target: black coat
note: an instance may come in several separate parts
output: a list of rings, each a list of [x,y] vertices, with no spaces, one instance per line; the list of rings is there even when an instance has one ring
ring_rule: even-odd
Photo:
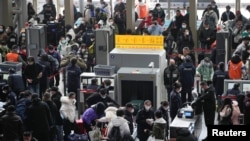
[[[164,73],[164,83],[165,87],[172,87],[172,86],[179,78],[179,71],[177,66],[175,65],[173,66],[167,66],[169,67],[165,68]]]
[[[66,69],[67,75],[67,84],[68,92],[73,92],[77,93],[77,91],[80,87],[80,75],[82,71],[81,71],[80,67],[77,67],[79,66],[69,64]]]
[[[0,120],[0,132],[3,133],[3,139],[7,141],[11,141],[17,139],[22,139],[23,124],[21,118],[14,113],[9,113],[7,112]]]
[[[89,106],[90,108],[90,106],[95,104],[99,102],[103,102],[106,107],[108,107],[109,102],[110,103],[114,104],[114,105],[119,107],[119,104],[117,102],[107,95],[105,98],[102,98],[100,94],[99,93],[95,93],[93,94],[86,99],[88,107]]]
[[[50,128],[52,124],[52,120],[50,112],[50,110],[47,104],[41,101],[33,101],[31,105],[28,107],[27,112],[27,122],[28,130],[33,131],[33,136],[39,140],[49,140],[49,134]]]
[[[209,89],[204,90],[203,94],[199,97],[198,98],[196,101],[197,103],[202,102],[202,105],[204,113],[205,124],[208,125],[214,125],[215,114],[216,106],[216,102],[214,89],[211,87],[207,88]]]
[[[144,110],[146,109],[144,108],[142,109],[138,112],[136,117],[137,129],[137,136],[140,140],[145,141],[146,141],[150,134],[149,135],[149,131],[153,130],[152,129],[152,125],[150,125],[146,123],[146,119],[154,119],[154,112],[151,108],[149,111]],[[147,132],[144,132],[144,129],[147,129]]]
[[[182,88],[186,90],[187,88],[188,90],[192,88],[194,84],[194,79],[196,71],[195,67],[192,62],[186,62],[182,63],[179,67],[180,76],[179,78],[181,85],[182,83]]]
[[[178,112],[178,111],[182,106],[182,102],[181,95],[174,90],[173,90],[170,95],[170,112],[171,120],[173,121]]]
[[[131,135],[132,135],[134,126],[133,123],[134,123],[133,120],[133,114],[130,112],[126,110],[125,111],[125,117],[124,117],[128,122],[129,127]]]
[[[228,72],[221,70],[216,70],[213,76],[213,86],[215,87],[216,95],[222,95],[224,92],[224,81],[225,79],[229,79]]]
[[[25,84],[24,84],[22,75],[18,74],[10,74],[8,78],[8,83],[11,88],[17,95],[21,92],[25,90]]]

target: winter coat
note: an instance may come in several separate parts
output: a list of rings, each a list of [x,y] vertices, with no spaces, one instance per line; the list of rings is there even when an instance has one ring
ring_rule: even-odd
[[[95,109],[91,107],[89,108],[83,113],[82,117],[82,121],[87,124],[90,125],[91,125],[92,122],[99,118],[95,110],[93,110]]]
[[[171,120],[175,120],[174,119],[176,116],[178,112],[178,111],[182,106],[182,104],[181,95],[174,90],[173,90],[170,95],[170,112]]]
[[[75,105],[76,101],[75,99],[71,99],[67,96],[62,96],[60,100],[62,104],[60,110],[60,112],[64,119],[68,119],[71,123],[74,123],[75,121],[76,115],[75,111],[76,113],[76,107]]]
[[[153,130],[152,129],[152,125],[147,124],[146,119],[154,119],[154,112],[151,108],[149,111],[144,110],[146,109],[144,108],[139,111],[138,112],[136,117],[137,129],[137,135],[140,140],[142,139],[145,140],[149,137],[149,134],[150,136],[149,131]],[[145,129],[147,129],[147,132],[144,132]]]
[[[128,121],[122,117],[118,117],[113,119],[112,119],[108,126],[108,135],[109,135],[111,130],[113,126],[121,128],[120,129],[121,137],[123,137],[125,135],[130,135],[130,130],[128,125]]]
[[[221,70],[216,70],[213,76],[213,86],[215,87],[216,95],[222,95],[224,92],[224,81],[225,79],[229,79],[228,72]]]
[[[206,65],[205,61],[203,59],[196,69],[196,73],[201,75],[203,80],[206,81],[212,81],[212,78],[214,74],[213,64],[210,60],[209,65]]]
[[[178,80],[179,76],[179,71],[177,66],[175,65],[172,66],[171,64],[170,67],[169,65],[166,69],[165,67],[164,74],[164,83],[165,87],[169,88],[172,87],[173,84]]]
[[[195,67],[192,62],[186,62],[182,63],[179,67],[180,77],[179,79],[182,85],[182,88],[185,89],[190,89],[192,88],[194,84],[195,68]]]
[[[12,141],[17,140],[22,138],[23,124],[21,118],[13,112],[7,112],[0,120],[0,130],[1,130],[0,132],[3,133],[3,140],[10,141]]]
[[[166,121],[162,118],[157,119],[155,120],[153,125],[152,136],[156,138],[154,139],[159,139],[164,140],[166,136],[165,134],[166,132],[165,133],[166,127]]]
[[[116,111],[119,110],[115,107],[111,106],[107,108],[106,108],[104,112],[105,112],[105,117],[104,117],[100,119],[99,118],[99,122],[109,122],[113,119],[117,117],[116,115]]]

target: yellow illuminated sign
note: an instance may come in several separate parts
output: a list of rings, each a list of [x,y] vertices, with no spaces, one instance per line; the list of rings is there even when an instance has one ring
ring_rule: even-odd
[[[115,38],[115,44],[116,48],[122,48],[139,49],[163,49],[164,41],[164,40],[163,36],[151,36],[133,35],[116,35]]]

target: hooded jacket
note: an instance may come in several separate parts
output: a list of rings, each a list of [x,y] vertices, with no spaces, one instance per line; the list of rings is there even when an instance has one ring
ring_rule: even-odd
[[[165,120],[162,118],[158,118],[160,119],[156,119],[154,122],[152,133],[152,136],[156,138],[154,139],[159,139],[163,141],[164,141],[166,134],[165,136],[166,131],[165,133],[166,128],[166,124],[167,124]]]
[[[108,126],[108,135],[109,135],[111,130],[113,126],[121,128],[120,129],[121,137],[123,137],[125,135],[130,135],[130,130],[128,125],[128,121],[122,117],[116,117],[118,118],[114,118],[113,121],[112,119]]]
[[[204,60],[203,59],[196,69],[196,73],[202,75],[202,79],[206,81],[211,81],[214,74],[213,63],[211,61],[207,62]]]
[[[60,100],[62,104],[60,110],[60,112],[64,119],[68,119],[71,123],[74,123],[75,121],[76,116],[74,115],[76,115],[75,110],[76,112],[76,107],[75,105],[76,101],[75,99],[71,99],[67,96],[62,96]]]

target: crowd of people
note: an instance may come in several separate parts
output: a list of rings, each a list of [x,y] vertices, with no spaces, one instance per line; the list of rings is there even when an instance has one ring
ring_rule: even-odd
[[[143,106],[136,114],[132,102],[122,106],[109,96],[109,90],[112,90],[110,81],[104,81],[100,87],[93,78],[91,85],[85,88],[94,89],[93,94],[86,99],[87,109],[82,113],[81,118],[89,140],[92,136],[88,133],[103,123],[107,125],[107,134],[101,137],[107,140],[134,140],[131,135],[137,133],[136,137],[141,141],[145,141],[150,138],[169,140],[169,126],[176,116],[179,109],[189,103],[197,112],[201,106],[204,112],[205,125],[214,125],[216,112],[218,112],[218,123],[224,125],[239,125],[238,118],[240,114],[244,114],[245,124],[249,124],[250,93],[246,92],[243,98],[234,100],[230,99],[221,99],[222,95],[234,95],[242,97],[242,92],[236,90],[237,86],[224,93],[224,79],[239,80],[248,79],[248,60],[250,53],[250,28],[249,19],[243,16],[240,11],[234,12],[230,11],[230,6],[226,6],[226,11],[222,13],[221,18],[215,1],[211,2],[203,12],[202,25],[199,34],[200,47],[203,51],[213,49],[210,57],[203,56],[196,61],[194,53],[194,42],[189,25],[189,7],[185,15],[178,9],[168,30],[164,30],[165,13],[159,2],[152,10],[146,11],[145,4],[142,0],[138,0],[137,10],[134,17],[144,19],[144,26],[141,35],[155,35],[164,36],[164,48],[167,54],[168,66],[164,71],[164,84],[167,90],[168,101],[162,101],[160,107],[152,107],[152,101],[144,100]],[[0,128],[4,140],[20,140],[29,141],[33,140],[44,141],[67,141],[70,133],[81,133],[76,123],[76,103],[77,91],[80,87],[80,73],[85,72],[92,72],[95,64],[95,30],[105,26],[113,29],[115,34],[132,35],[132,30],[126,28],[126,4],[121,0],[117,0],[113,14],[109,4],[104,0],[100,0],[101,7],[96,7],[91,0],[88,0],[83,13],[78,12],[74,6],[75,25],[65,25],[64,14],[58,14],[52,0],[47,0],[40,14],[44,14],[44,18],[41,22],[31,3],[28,3],[28,20],[31,27],[35,22],[47,24],[55,22],[58,28],[55,32],[49,32],[50,37],[44,48],[40,50],[38,56],[27,56],[26,27],[17,35],[13,26],[0,25],[0,51],[3,61],[22,63],[22,70],[20,74],[14,67],[8,70],[9,76],[7,80],[0,77],[4,85],[1,86],[0,101],[4,103],[5,112],[1,113]],[[232,56],[229,62],[221,62],[216,65],[216,38],[217,26],[220,19],[223,24],[229,23],[232,31]],[[196,100],[193,96],[194,84],[196,75],[202,79],[201,85],[202,91]],[[58,89],[61,79],[59,74],[66,71],[66,93],[61,93]],[[189,138],[193,141],[198,140],[182,128],[178,133],[177,141]],[[228,64],[228,72],[224,69]],[[118,129],[120,134],[115,134]],[[250,11],[250,5],[246,9]],[[219,103],[219,108],[215,108]]]

